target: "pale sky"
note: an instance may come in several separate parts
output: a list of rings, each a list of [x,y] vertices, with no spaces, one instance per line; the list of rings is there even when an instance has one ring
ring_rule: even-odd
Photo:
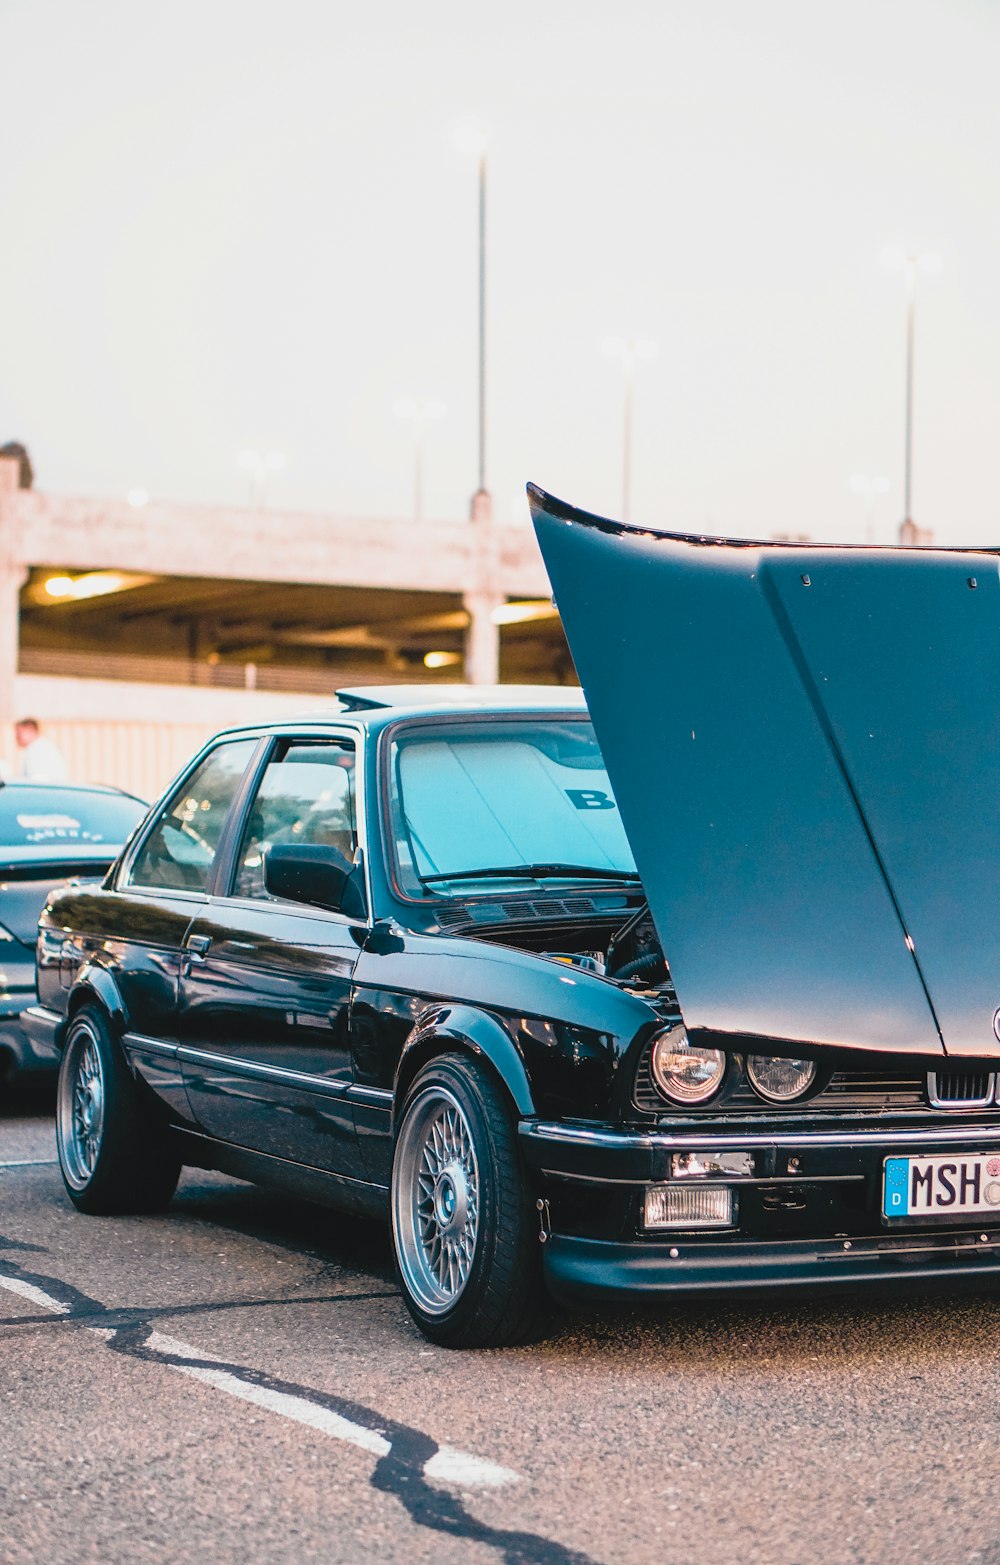
[[[476,169],[455,150],[455,127],[478,122],[489,136],[489,482],[500,517],[523,524],[526,478],[594,511],[621,512],[621,373],[601,349],[609,333],[652,337],[660,355],[638,370],[632,516],[637,522],[748,535],[791,530],[837,541],[864,536],[863,505],[848,487],[852,474],[886,475],[892,487],[877,511],[879,537],[889,540],[902,514],[903,308],[901,279],[878,264],[892,242],[938,251],[944,267],[921,283],[917,328],[914,518],[944,542],[1000,541],[1000,492],[995,475],[1000,417],[1000,3],[981,0],[510,0],[488,7],[452,1],[176,0],[0,0],[2,245],[0,249],[0,437],[28,443],[42,489],[116,496],[137,485],[166,498],[238,502],[247,490],[236,456],[249,445],[288,453],[268,492],[273,504],[362,515],[407,515],[412,503],[411,435],[392,410],[399,397],[442,400],[448,416],[428,433],[426,515],[462,518],[476,480]]]

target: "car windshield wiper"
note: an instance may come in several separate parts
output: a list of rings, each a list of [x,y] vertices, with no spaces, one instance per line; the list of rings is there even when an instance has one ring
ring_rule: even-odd
[[[556,863],[543,863],[511,866],[496,866],[452,872],[427,874],[418,877],[422,884],[487,878],[522,879],[561,878],[621,880],[638,883],[640,878],[637,872],[609,867],[593,867],[580,865]]]

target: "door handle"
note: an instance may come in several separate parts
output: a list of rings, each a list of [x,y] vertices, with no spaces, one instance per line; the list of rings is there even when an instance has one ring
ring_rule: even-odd
[[[190,934],[185,941],[185,948],[193,955],[204,956],[212,946],[212,937],[207,935]]]

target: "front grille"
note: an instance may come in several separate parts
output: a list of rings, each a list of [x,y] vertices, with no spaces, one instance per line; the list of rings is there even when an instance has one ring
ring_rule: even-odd
[[[994,1101],[995,1089],[995,1074],[981,1070],[930,1072],[927,1079],[928,1096],[932,1105],[945,1108],[972,1107],[986,1107]]]

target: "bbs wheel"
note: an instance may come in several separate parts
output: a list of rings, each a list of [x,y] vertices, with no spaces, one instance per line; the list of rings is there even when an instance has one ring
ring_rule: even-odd
[[[59,1162],[68,1194],[78,1209],[92,1214],[148,1212],[165,1206],[173,1194],[180,1172],[180,1161],[167,1146],[165,1134],[153,1119],[130,1072],[120,1045],[113,1039],[102,1012],[88,1004],[70,1022],[57,1087],[56,1127]]]
[[[404,1104],[394,1153],[391,1190],[393,1242],[399,1277],[407,1307],[428,1339],[448,1347],[498,1346],[524,1339],[536,1321],[541,1295],[539,1247],[534,1213],[519,1164],[514,1116],[504,1093],[487,1070],[465,1055],[450,1054],[429,1062],[416,1077]]]

